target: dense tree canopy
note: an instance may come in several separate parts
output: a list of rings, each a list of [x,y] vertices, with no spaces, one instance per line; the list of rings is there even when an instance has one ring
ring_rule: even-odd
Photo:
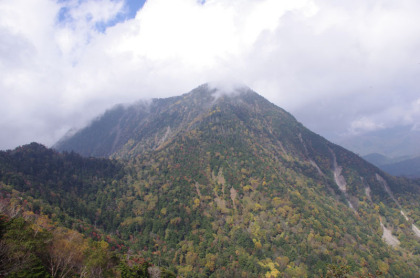
[[[155,116],[140,124],[133,140],[127,140],[113,155],[116,159],[85,158],[73,153],[59,153],[34,143],[12,151],[0,152],[0,211],[3,215],[0,223],[1,243],[8,252],[1,254],[3,275],[18,277],[30,272],[57,277],[61,275],[141,277],[149,275],[156,277],[287,277],[341,277],[332,275],[367,277],[381,273],[385,277],[419,277],[420,239],[413,227],[420,227],[420,185],[417,181],[391,177],[352,153],[307,130],[290,115],[252,92],[245,92],[238,97],[222,96],[216,101],[210,102],[203,95],[191,93],[181,97],[160,101],[151,113]],[[203,111],[191,110],[196,103]]]

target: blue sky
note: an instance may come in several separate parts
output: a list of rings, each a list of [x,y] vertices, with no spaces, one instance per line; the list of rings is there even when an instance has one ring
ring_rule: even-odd
[[[123,12],[119,13],[112,19],[106,22],[101,21],[96,23],[96,27],[98,31],[103,32],[109,27],[114,26],[119,23],[134,18],[139,10],[144,6],[146,0],[122,0],[124,4]],[[58,16],[58,23],[65,23],[69,21],[73,21],[69,13],[71,8],[67,6],[65,6],[60,9]],[[66,4],[67,3],[72,3],[75,1],[67,0],[59,0],[58,3]],[[80,4],[85,3],[93,0],[76,0]]]
[[[146,1],[147,0],[124,0],[125,4],[125,6],[127,9],[125,13],[121,14],[120,14],[113,20],[109,22],[105,23],[99,23],[96,27],[102,32],[108,27],[113,26],[118,23],[134,18],[139,10],[142,8]]]
[[[127,16],[129,18],[133,18],[139,9],[141,9],[146,1],[147,0],[126,0],[126,3],[129,8],[129,12]]]

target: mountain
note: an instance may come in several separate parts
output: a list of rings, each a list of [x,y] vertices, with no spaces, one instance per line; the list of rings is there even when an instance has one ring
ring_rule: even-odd
[[[381,170],[382,169],[388,173],[392,174],[392,175],[409,177],[414,178],[420,178],[420,157],[416,157],[416,158],[409,159],[393,163],[386,164],[381,166]]]
[[[10,151],[0,152],[0,277],[146,277],[147,272],[153,273],[160,272],[162,277],[175,277],[175,275],[162,268],[158,268],[132,254],[128,254],[123,241],[114,233],[119,226],[110,198],[117,195],[111,186],[124,177],[124,166],[115,160],[92,158],[84,158],[75,153],[59,153],[34,142]],[[135,262],[138,265],[129,266]]]
[[[48,183],[47,175],[36,184],[31,182],[37,173],[13,164],[12,153],[2,153],[1,168],[10,175],[21,177],[24,184],[28,182],[33,186],[21,187],[13,178],[2,181],[10,188],[15,188],[24,196],[30,196],[47,182],[50,193],[57,201],[51,205],[56,210],[68,214],[68,223],[76,223],[79,218],[120,240],[128,254],[136,254],[183,277],[319,277],[341,269],[356,277],[368,277],[378,271],[386,277],[419,277],[420,247],[420,181],[392,177],[353,153],[328,141],[307,129],[290,114],[246,87],[227,92],[207,85],[203,85],[181,96],[115,107],[72,136],[62,140],[54,147],[61,151],[75,151],[87,156],[108,157],[117,170],[115,175],[93,178],[94,183],[102,179],[97,186],[79,186],[73,197],[63,193],[55,194],[54,182]],[[90,210],[70,214],[71,208],[60,206],[70,199],[76,204],[80,203]],[[46,202],[48,195],[39,195],[40,202]],[[75,173],[84,172],[82,165]],[[70,154],[53,152],[57,156]],[[23,157],[20,162],[30,161]]]
[[[392,175],[398,176],[402,176],[410,178],[420,178],[420,157],[410,158],[406,157],[390,158],[380,154],[374,153],[364,156],[363,155],[363,159],[375,165],[384,171]]]
[[[420,140],[420,131],[417,125],[402,125],[368,132],[354,135],[335,138],[334,141],[335,142],[346,148],[362,155],[367,155],[373,153],[379,153],[391,158],[420,156],[420,147],[418,143]]]
[[[363,156],[363,159],[379,167],[379,166],[391,163],[393,162],[393,159],[378,153],[373,153]]]
[[[119,105],[108,111],[99,118],[95,120],[87,127],[79,131],[69,138],[64,138],[57,143],[54,148],[60,151],[74,151],[85,156],[106,157],[112,156],[117,157],[133,157],[140,153],[155,149],[181,132],[185,132],[194,128],[194,123],[198,121],[214,104],[215,100],[212,95],[216,90],[209,91],[204,88],[208,85],[204,85],[188,93],[181,96],[164,99],[154,99],[149,102],[145,101],[141,101],[133,105],[125,106]]]
[[[31,144],[17,148],[12,151],[0,152],[0,181],[6,185],[13,185],[13,189],[25,193],[32,198],[42,200],[48,203],[49,208],[44,207],[44,213],[51,215],[55,206],[65,213],[68,218],[88,219],[92,224],[96,219],[95,214],[98,208],[106,207],[105,203],[101,204],[99,200],[95,200],[95,206],[88,206],[86,202],[81,202],[80,198],[81,194],[85,198],[91,200],[95,199],[100,191],[104,190],[104,186],[123,176],[123,166],[118,162],[107,159],[89,158],[85,158],[75,153],[69,153],[61,154],[36,143]],[[34,210],[39,212],[39,203]]]

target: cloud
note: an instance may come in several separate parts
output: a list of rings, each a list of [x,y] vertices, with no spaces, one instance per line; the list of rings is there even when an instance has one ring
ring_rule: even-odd
[[[381,123],[377,123],[373,120],[366,117],[363,117],[351,122],[350,129],[351,134],[356,134],[371,131],[379,130],[384,128],[384,125]]]
[[[165,97],[184,93],[205,82],[216,80],[233,80],[246,84],[273,102],[295,114],[304,123],[317,132],[331,136],[355,130],[361,132],[370,128],[387,127],[405,122],[416,123],[420,118],[417,106],[419,87],[417,80],[420,72],[420,20],[417,14],[420,3],[414,0],[398,1],[358,0],[347,3],[318,0],[206,0],[148,0],[134,18],[127,20],[127,2],[112,0],[55,1],[51,0],[1,0],[0,6],[0,108],[3,114],[0,120],[0,149],[10,148],[35,140],[50,146],[70,128],[82,126],[105,109],[118,103],[153,97]]]

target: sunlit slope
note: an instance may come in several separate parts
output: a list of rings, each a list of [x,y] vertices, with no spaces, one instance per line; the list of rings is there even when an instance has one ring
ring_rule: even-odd
[[[414,182],[389,176],[356,155],[330,142],[308,130],[288,113],[247,88],[242,88],[227,94],[204,85],[180,97],[153,101],[148,107],[147,116],[137,121],[125,116],[135,127],[120,125],[121,130],[126,130],[126,142],[105,155],[124,158],[128,174],[120,183],[119,195],[116,199],[121,224],[119,230],[135,248],[153,257],[158,251],[159,259],[182,275],[211,275],[222,276],[227,273],[231,276],[270,274],[294,277],[324,273],[328,263],[350,265],[353,273],[364,274],[378,270],[390,276],[416,277],[418,273],[420,240],[417,228],[420,224],[419,185]],[[95,129],[95,123],[68,141],[79,140],[77,136]]]

